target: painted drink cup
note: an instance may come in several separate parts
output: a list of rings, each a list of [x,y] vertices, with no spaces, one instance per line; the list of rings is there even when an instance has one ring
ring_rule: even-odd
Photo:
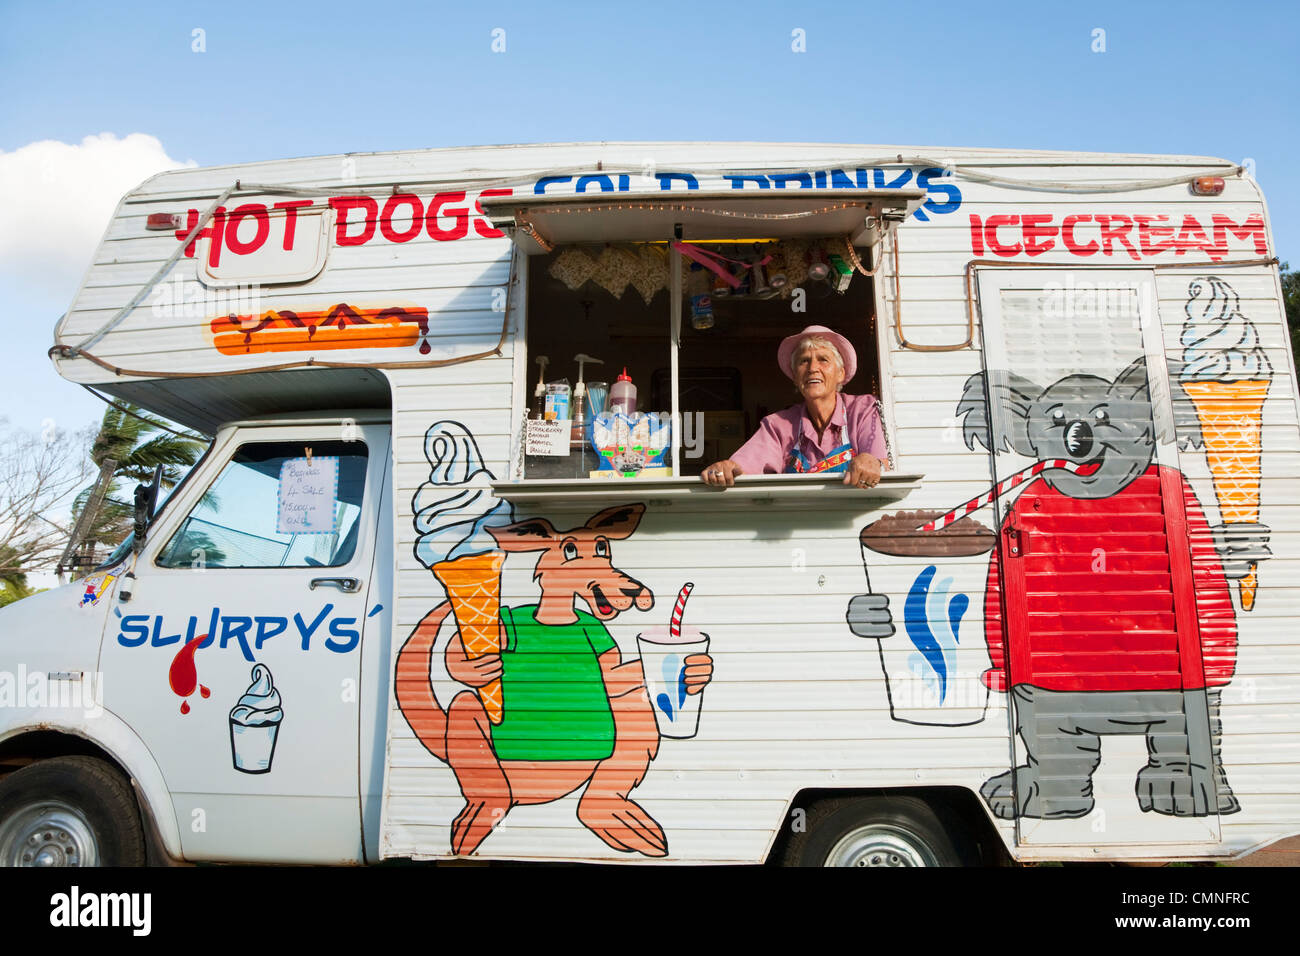
[[[697,733],[703,692],[686,694],[685,674],[686,658],[708,652],[709,636],[696,630],[682,629],[680,636],[674,637],[667,627],[647,629],[636,637],[642,662],[647,691],[661,737],[682,739],[694,737]]]
[[[919,526],[941,514],[937,511],[910,511],[887,516],[863,529],[859,539],[870,591],[889,595],[895,634],[877,641],[893,720],[937,726],[964,726],[984,720],[990,693],[982,678],[990,663],[981,617],[988,564],[982,556],[996,544],[993,530],[967,517],[937,533],[919,533]]]
[[[233,764],[236,769],[246,773],[258,774],[267,772],[271,769],[280,723],[260,725],[245,725],[231,718],[230,729]]]

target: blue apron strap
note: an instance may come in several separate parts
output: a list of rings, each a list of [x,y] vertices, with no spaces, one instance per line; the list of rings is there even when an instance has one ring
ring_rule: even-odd
[[[817,473],[842,473],[846,471],[849,463],[856,454],[851,444],[844,444],[833,450],[826,457],[815,463],[811,463],[796,447],[791,449],[784,472],[788,474]]]
[[[793,447],[790,451],[787,457],[787,461],[783,473],[790,474],[800,474],[808,472],[810,468],[808,460],[801,454],[797,447]]]

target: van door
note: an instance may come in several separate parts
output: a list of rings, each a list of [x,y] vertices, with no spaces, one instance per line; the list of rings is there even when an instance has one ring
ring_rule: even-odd
[[[984,345],[983,394],[991,427],[993,481],[1005,484],[997,503],[999,542],[991,561],[986,610],[991,667],[989,685],[1007,692],[1013,742],[1013,768],[986,781],[981,793],[997,816],[1016,819],[1019,842],[1033,845],[1162,844],[1218,841],[1218,813],[1235,807],[1218,762],[1217,689],[1206,690],[1235,646],[1230,600],[1197,497],[1178,468],[1169,380],[1159,323],[1154,272],[1144,270],[1076,271],[990,269],[980,273],[978,286]]]
[[[115,606],[101,654],[106,706],[136,730],[156,757],[172,795],[187,859],[335,862],[361,859],[358,747],[361,644],[371,613],[370,592],[381,490],[389,449],[389,425],[258,426],[227,433],[190,484],[186,500],[176,502],[153,529],[137,564],[133,598]]]

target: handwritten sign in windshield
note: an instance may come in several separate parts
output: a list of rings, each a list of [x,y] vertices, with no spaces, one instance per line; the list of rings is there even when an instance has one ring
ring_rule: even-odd
[[[300,534],[331,533],[335,530],[339,458],[335,457],[294,458],[286,460],[281,467],[279,485],[277,531],[282,534]]]

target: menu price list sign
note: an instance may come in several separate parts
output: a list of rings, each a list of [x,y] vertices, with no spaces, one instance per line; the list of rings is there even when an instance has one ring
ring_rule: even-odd
[[[570,452],[570,437],[572,426],[571,420],[529,420],[526,422],[524,439],[526,455],[546,457],[567,457]]]

